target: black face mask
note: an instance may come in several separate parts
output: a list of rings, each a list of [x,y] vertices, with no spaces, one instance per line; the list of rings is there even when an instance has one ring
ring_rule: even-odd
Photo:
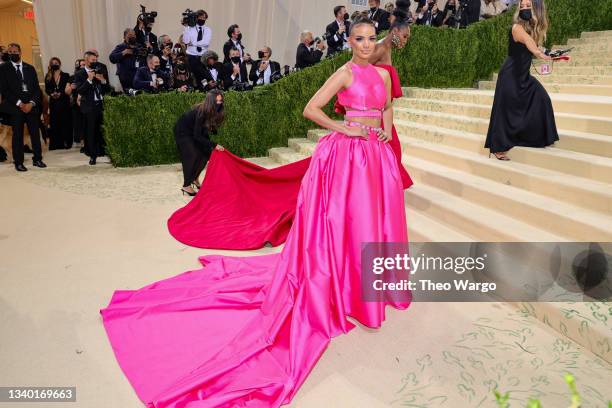
[[[52,71],[56,71],[60,69],[60,65],[54,64],[55,65],[51,65],[51,69]]]
[[[345,13],[343,18],[344,18],[345,21],[349,20],[349,14],[347,13]]]
[[[15,62],[13,63],[18,63],[21,59],[20,54],[8,54],[9,56],[10,61]]]
[[[135,45],[136,43],[137,42],[135,37],[128,37],[127,42],[127,44],[131,45]]]
[[[370,10],[373,14],[378,8],[377,7],[374,7],[370,8]]]
[[[222,103],[217,103],[216,105],[216,109],[219,114],[222,110],[223,112],[224,104]]]
[[[153,68],[154,71],[157,71],[158,70],[160,66],[159,65],[155,65]]]
[[[258,57],[259,59],[263,59],[265,55],[264,52],[260,51],[258,53]]]
[[[198,20],[197,22],[198,26],[204,26],[206,21],[207,20]]]
[[[183,64],[177,64],[177,70],[181,71],[185,71],[185,65]]]
[[[241,59],[240,61],[240,57],[231,57],[231,61],[236,64],[240,63]]]
[[[532,11],[529,9],[524,9],[519,11],[519,18],[526,21],[530,21],[532,17]]]
[[[239,35],[238,33],[237,40],[239,42],[240,42],[242,38],[242,33],[240,33]]]

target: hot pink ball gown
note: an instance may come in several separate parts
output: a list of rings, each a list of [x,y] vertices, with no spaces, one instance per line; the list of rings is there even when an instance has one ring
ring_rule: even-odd
[[[221,152],[215,150],[212,154],[201,188],[197,196],[184,207],[176,211],[168,221],[169,232],[179,241],[193,247],[240,250],[262,248],[268,241],[275,247],[285,242],[295,215],[297,196],[301,181],[309,166],[311,157],[271,169],[267,169],[240,158],[227,151]],[[392,128],[393,139],[389,143],[395,155],[404,190],[408,188],[414,183],[401,162],[402,153],[399,139],[395,127]],[[390,72],[392,83],[392,98],[402,97],[402,89],[397,72],[392,65],[376,65]],[[336,112],[345,113],[342,104],[336,102]]]
[[[385,305],[405,310],[411,302],[410,292],[403,292],[397,299],[381,294],[377,301],[366,302],[361,299],[361,247],[363,242],[408,242],[402,183],[395,155],[389,143],[378,142],[376,133],[370,129],[367,140],[333,132],[322,138],[318,144],[297,192],[295,215],[282,253],[261,256],[235,257],[214,255],[201,257],[202,268],[151,284],[138,290],[117,290],[106,308],[100,311],[107,334],[119,364],[139,397],[149,407],[277,407],[290,402],[328,345],[331,339],[356,327],[347,319],[348,315],[369,327],[378,328],[385,319]],[[386,89],[381,76],[373,65],[353,65],[353,84],[341,92],[341,99],[355,109],[383,109],[386,102]]]

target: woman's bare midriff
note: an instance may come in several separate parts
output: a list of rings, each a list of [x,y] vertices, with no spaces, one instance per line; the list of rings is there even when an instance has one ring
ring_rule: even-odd
[[[380,118],[368,117],[353,117],[345,116],[344,119],[349,122],[354,122],[373,127],[382,127],[382,121]]]

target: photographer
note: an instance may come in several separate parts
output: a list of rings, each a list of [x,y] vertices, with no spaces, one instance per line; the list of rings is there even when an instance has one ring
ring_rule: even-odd
[[[223,76],[224,68],[223,64],[219,62],[219,57],[217,53],[213,51],[207,51],[202,58],[202,62],[205,68],[205,78],[207,82],[204,90],[209,91],[213,89],[218,89],[223,87]]]
[[[270,60],[272,53],[271,47],[266,46],[261,49],[258,54],[259,60],[252,65],[249,78],[253,83],[254,86],[266,84],[270,84],[281,77],[281,68],[278,62]]]
[[[507,10],[507,6],[503,1],[499,0],[481,0],[480,13],[480,20],[488,19],[496,16],[506,11]]]
[[[158,40],[156,36],[152,31],[155,20],[157,16],[157,12],[153,12],[147,13],[144,7],[141,6],[143,10],[137,19],[137,23],[134,29],[136,36],[137,43],[142,47],[145,47],[149,53],[154,53],[158,51]]]
[[[480,12],[481,0],[458,0],[458,6],[460,10],[460,21],[459,28],[464,28],[473,23],[479,21],[480,17]]]
[[[85,67],[85,63],[84,59],[76,59],[74,66],[74,74],[70,76],[66,89],[66,93],[70,96],[70,101],[72,116],[72,135],[74,143],[80,143],[85,140],[84,133],[84,121],[82,113],[80,109],[80,103],[76,89],[75,77],[78,72]],[[82,146],[81,153],[84,153],[84,148]]]
[[[230,61],[229,51],[233,48],[235,48],[239,50],[241,61],[251,64],[252,60],[251,55],[245,52],[245,46],[241,42],[242,38],[242,34],[240,28],[237,24],[233,24],[228,28],[227,33],[229,38],[227,42],[223,45],[224,59],[223,63],[226,64]]]
[[[158,93],[167,89],[168,85],[169,79],[165,74],[160,71],[160,60],[156,55],[150,54],[147,57],[147,66],[139,68],[134,78],[134,89],[152,93]]]
[[[348,41],[348,36],[350,28],[349,16],[344,6],[335,6],[334,11],[335,21],[329,24],[326,28],[326,36],[328,48],[327,56],[331,56],[341,51],[349,48]]]
[[[298,46],[296,54],[296,61],[295,68],[302,69],[314,65],[320,61],[323,55],[323,52],[326,47],[320,39],[314,40],[312,32],[308,31],[301,32],[300,39],[301,42]]]
[[[369,0],[369,5],[370,9],[369,11],[368,18],[375,22],[376,34],[377,34],[390,28],[390,20],[389,22],[390,15],[388,12],[380,8],[380,0]]]
[[[174,135],[182,165],[184,180],[181,190],[184,195],[195,196],[197,192],[193,189],[201,187],[198,179],[205,167],[214,149],[224,151],[224,147],[210,140],[210,134],[215,135],[223,123],[225,117],[224,108],[224,97],[220,90],[213,90],[207,94],[205,100],[180,117],[174,127]]]
[[[80,97],[80,108],[84,118],[85,136],[85,152],[90,158],[89,165],[95,165],[97,157],[104,155],[104,142],[102,134],[103,110],[103,102],[104,94],[110,92],[110,87],[102,72],[102,67],[98,62],[97,54],[91,51],[87,51],[84,56],[85,63],[85,67],[75,74],[76,89]]]
[[[443,13],[444,17],[442,24],[453,28],[457,27],[458,23],[457,16],[458,9],[457,4],[457,0],[447,0]]]
[[[187,47],[186,53],[190,70],[195,77],[198,89],[204,89],[202,82],[205,78],[204,68],[201,59],[202,55],[207,51],[211,41],[212,35],[212,31],[209,27],[205,25],[208,15],[204,10],[198,10],[193,16],[193,11],[183,22],[185,26],[183,34],[183,41]],[[187,21],[194,18],[195,16],[195,21]]]
[[[425,25],[435,27],[439,27],[443,24],[444,14],[439,11],[436,0],[432,1],[428,1],[423,7],[417,14],[416,25]]]
[[[225,73],[224,84],[224,88],[227,90],[240,84],[248,83],[248,77],[247,73],[246,62],[243,61],[241,62],[239,51],[237,48],[232,48],[229,52],[230,62],[224,65]]]
[[[136,34],[134,30],[127,27],[124,31],[124,42],[116,46],[114,50],[110,53],[109,58],[110,62],[117,65],[117,75],[121,84],[123,91],[127,93],[129,89],[133,88],[133,79],[138,68],[145,63],[145,57],[142,51],[147,52],[145,47],[140,48],[140,53],[136,39]]]
[[[159,46],[160,50],[157,54],[160,60],[160,71],[164,73],[168,77],[172,76],[173,69],[174,59],[176,55],[173,50],[174,45],[171,39],[168,35],[163,35],[159,37]]]
[[[185,56],[178,56],[175,62],[175,67],[173,72],[172,83],[172,88],[180,92],[190,92],[196,89],[195,79],[193,75],[190,73],[187,61]]]

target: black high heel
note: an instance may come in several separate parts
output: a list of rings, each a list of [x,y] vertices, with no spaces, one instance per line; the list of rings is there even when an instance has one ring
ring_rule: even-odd
[[[186,194],[192,197],[196,196],[197,193],[195,192],[191,192],[187,191],[182,188],[180,189],[183,194],[183,196]]]
[[[490,152],[489,154],[489,158],[490,158],[492,154],[493,154],[495,158],[501,161],[510,161],[511,159],[505,155],[500,157]]]

